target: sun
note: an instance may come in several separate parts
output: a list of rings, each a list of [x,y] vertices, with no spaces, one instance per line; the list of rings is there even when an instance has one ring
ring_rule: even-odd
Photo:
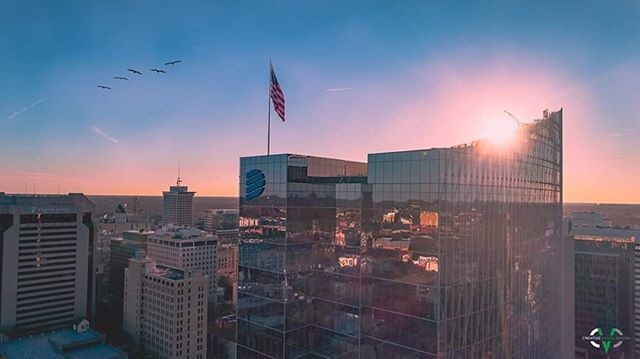
[[[482,133],[482,137],[497,145],[505,145],[511,143],[516,137],[516,133],[520,125],[513,119],[506,116],[497,116],[486,120],[485,119]]]

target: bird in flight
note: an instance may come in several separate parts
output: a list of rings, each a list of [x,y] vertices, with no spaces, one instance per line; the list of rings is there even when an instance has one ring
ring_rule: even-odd
[[[167,62],[163,65],[174,65],[178,63],[182,62],[182,60],[176,60],[174,61]]]
[[[102,89],[106,89],[111,90],[111,87],[101,85],[97,85],[99,86],[95,86]]]
[[[157,73],[159,74],[162,73],[166,73],[166,71],[158,69],[154,69],[156,68],[149,70]]]
[[[118,76],[114,77],[112,78],[114,79],[125,80],[129,80],[125,77]]]
[[[144,75],[141,72],[134,69],[127,69],[127,71],[131,72],[138,75]]]

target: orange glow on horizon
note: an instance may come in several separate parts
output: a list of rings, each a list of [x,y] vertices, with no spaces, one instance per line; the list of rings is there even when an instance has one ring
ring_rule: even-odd
[[[539,57],[508,54],[491,59],[469,61],[469,55],[454,54],[441,61],[436,61],[398,75],[397,79],[371,79],[357,90],[312,98],[302,103],[291,95],[290,122],[272,124],[272,153],[296,153],[339,158],[366,162],[368,153],[455,146],[484,138],[494,139],[498,143],[507,142],[518,124],[502,111],[510,111],[525,124],[540,117],[544,109],[557,110],[564,107],[564,202],[640,203],[640,166],[633,165],[638,161],[637,152],[620,146],[620,137],[610,137],[602,133],[602,119],[612,115],[610,108],[601,108],[594,92],[594,83],[563,73],[561,66],[543,65]],[[92,194],[158,196],[175,182],[178,160],[182,160],[182,178],[196,196],[238,196],[238,157],[264,153],[263,119],[242,119],[256,127],[240,139],[210,127],[209,132],[190,129],[178,139],[174,128],[154,128],[140,141],[121,140],[117,143],[91,142],[86,147],[105,148],[104,153],[78,161],[73,158],[83,147],[79,145],[76,152],[60,153],[27,164],[19,162],[6,163],[0,174],[0,191],[11,193],[32,192],[33,184],[37,193],[81,192]],[[618,78],[634,69],[623,69],[614,73]],[[304,83],[309,87],[316,85],[311,78]]]

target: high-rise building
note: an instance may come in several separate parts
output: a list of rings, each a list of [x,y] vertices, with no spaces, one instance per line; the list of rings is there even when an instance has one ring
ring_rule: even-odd
[[[209,290],[209,302],[215,303],[217,298],[217,280],[216,261],[218,244],[216,238],[209,233],[193,227],[164,226],[162,229],[157,230],[153,236],[150,236],[147,244],[148,256],[154,260],[157,264],[189,270],[202,269],[209,280],[208,286]]]
[[[238,358],[332,357],[357,358],[560,358],[573,356],[573,338],[557,331],[569,325],[560,314],[572,304],[561,294],[567,277],[561,264],[565,255],[562,240],[562,114],[559,110],[529,124],[520,124],[510,143],[483,140],[449,148],[370,154],[368,164],[347,161],[288,154],[240,158],[240,238],[238,279],[237,328]]]
[[[161,359],[206,359],[207,287],[208,279],[202,270],[186,270],[157,265],[149,258],[132,258],[125,273],[124,329],[136,343],[140,344],[145,355]]]
[[[148,238],[154,234],[154,232],[145,230],[135,231],[123,231],[122,237],[115,237],[110,239],[110,278],[109,287],[110,293],[121,300],[124,292],[124,272],[128,264],[129,259],[135,257],[139,253],[146,253],[147,249],[147,244]]]
[[[634,269],[634,260],[637,255],[636,249],[637,241],[640,237],[640,231],[620,228],[575,225],[571,227],[570,234],[575,241],[575,310],[576,358],[625,358],[640,357],[640,351],[630,342],[624,342],[619,346],[612,346],[608,353],[601,348],[596,348],[588,341],[581,338],[590,335],[593,330],[599,328],[606,331],[616,328],[622,331],[623,335],[632,338],[640,336],[640,328],[636,327],[640,322],[640,306],[634,306],[634,301],[639,301],[634,292],[640,292],[640,280],[638,263]]]
[[[163,214],[162,218],[163,224],[186,225],[193,225],[193,199],[196,192],[189,192],[187,186],[182,186],[180,177],[178,177],[176,186],[170,186],[170,191],[163,191]]]
[[[106,293],[109,281],[110,271],[110,254],[111,238],[99,232],[96,234],[95,257],[96,279],[96,303],[99,303]]]
[[[635,236],[635,246],[634,269],[634,335],[635,339],[634,343],[634,347],[635,357],[640,357],[640,233]],[[638,229],[635,231],[640,232],[640,229]]]
[[[111,238],[110,247],[110,269],[108,290],[110,297],[109,306],[104,307],[110,312],[107,320],[113,323],[113,328],[116,333],[122,328],[123,316],[122,318],[124,295],[124,280],[125,270],[129,263],[129,259],[145,254],[147,250],[147,239],[155,233],[153,231],[141,230],[128,230],[121,233],[122,237]]]
[[[95,206],[84,194],[54,195],[11,195],[0,192],[0,333],[12,336],[37,333],[70,326],[83,319],[93,317],[95,294],[95,233],[92,215]]]

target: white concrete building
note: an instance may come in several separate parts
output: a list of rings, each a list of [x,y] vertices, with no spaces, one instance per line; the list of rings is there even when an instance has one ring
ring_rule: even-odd
[[[206,359],[207,287],[208,279],[202,270],[183,270],[155,264],[153,260],[148,258],[133,258],[129,260],[129,267],[125,270],[124,319],[124,330],[139,344],[147,356],[162,359]]]
[[[216,303],[218,285],[217,278],[217,265],[216,261],[218,244],[215,236],[195,228],[186,226],[165,226],[149,237],[147,244],[147,250],[148,256],[154,260],[157,264],[190,270],[201,269],[208,276],[209,280],[208,286],[209,290],[209,302]]]
[[[10,195],[0,192],[0,333],[12,336],[31,334],[67,327],[84,318],[92,318],[95,299],[95,273],[96,269],[95,232],[92,216],[94,205],[84,194],[54,195]]]

